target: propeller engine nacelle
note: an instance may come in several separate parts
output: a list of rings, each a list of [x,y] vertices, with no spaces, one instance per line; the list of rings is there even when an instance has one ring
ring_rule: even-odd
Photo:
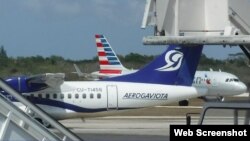
[[[11,77],[4,80],[13,88],[20,93],[27,93],[37,91],[44,89],[48,87],[47,84],[43,83],[32,83],[30,78],[25,76],[22,76],[18,77]]]

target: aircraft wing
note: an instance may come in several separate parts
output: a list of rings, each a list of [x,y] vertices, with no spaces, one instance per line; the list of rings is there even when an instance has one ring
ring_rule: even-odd
[[[64,81],[65,75],[64,73],[44,73],[46,74],[41,74],[32,76],[27,79],[27,83],[29,84],[34,83],[41,84],[45,84],[49,86],[50,87],[57,87],[61,85]]]

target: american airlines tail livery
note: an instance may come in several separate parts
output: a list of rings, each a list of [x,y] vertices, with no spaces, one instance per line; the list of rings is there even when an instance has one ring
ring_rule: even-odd
[[[155,106],[160,105],[165,105],[170,103],[200,96],[197,88],[191,86],[193,82],[195,73],[200,57],[203,46],[187,47],[183,47],[171,45],[167,49],[166,51],[152,62],[140,70],[134,73],[100,80],[101,81],[64,81],[64,74],[46,74],[29,77],[15,77],[6,79],[7,83],[26,97],[32,102],[36,104],[56,119],[61,119],[81,117],[110,115],[119,110],[131,109]],[[6,93],[4,94],[13,101],[16,101]],[[24,110],[25,106],[22,107]]]
[[[91,76],[96,79],[100,79],[107,78],[111,77],[118,76],[135,72],[138,70],[130,70],[124,67],[114,51],[113,50],[110,44],[104,35],[100,35],[99,34],[95,35],[97,51],[99,61],[100,69],[101,70],[91,73]]]

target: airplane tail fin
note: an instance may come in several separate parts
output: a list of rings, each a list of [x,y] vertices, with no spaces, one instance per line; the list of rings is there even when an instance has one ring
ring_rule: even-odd
[[[106,39],[104,35],[101,35],[97,34],[96,36],[95,34],[97,50],[98,54],[100,68],[100,72],[102,73],[113,74],[117,74],[121,73],[122,70],[127,70],[122,64],[116,54],[113,50],[107,39]]]
[[[76,64],[73,64],[76,71],[77,72],[72,72],[75,73],[80,77],[83,77],[84,75],[84,74]]]
[[[159,84],[174,85],[191,86],[193,81],[194,77],[199,61],[202,51],[203,46],[202,45],[194,46],[190,46],[186,47],[182,46],[170,45],[167,49],[166,51],[153,61],[140,70],[134,73],[117,77],[115,77],[102,80],[105,81],[114,81],[131,82],[146,83]]]

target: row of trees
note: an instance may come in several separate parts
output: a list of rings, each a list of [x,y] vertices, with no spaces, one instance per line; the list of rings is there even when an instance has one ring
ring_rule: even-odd
[[[0,48],[0,77],[23,75],[29,75],[38,74],[42,73],[49,72],[53,73],[60,72],[66,73],[66,78],[71,80],[79,78],[71,72],[75,72],[73,65],[74,63],[78,65],[82,71],[89,73],[95,71],[99,69],[98,60],[97,56],[89,60],[80,60],[76,61],[72,60],[67,60],[60,56],[55,56],[45,57],[41,56],[21,57],[12,58],[14,57],[8,57],[7,53],[2,45]],[[224,60],[219,60],[208,58],[203,54],[199,63],[198,70],[208,70],[212,69],[216,71],[220,70],[235,74],[243,81],[248,84],[250,84],[250,77],[249,79],[250,73],[248,63],[244,57],[237,57]],[[131,53],[125,56],[119,55],[120,60],[127,68],[134,69],[138,69],[153,60],[157,56],[151,56],[134,53]]]

